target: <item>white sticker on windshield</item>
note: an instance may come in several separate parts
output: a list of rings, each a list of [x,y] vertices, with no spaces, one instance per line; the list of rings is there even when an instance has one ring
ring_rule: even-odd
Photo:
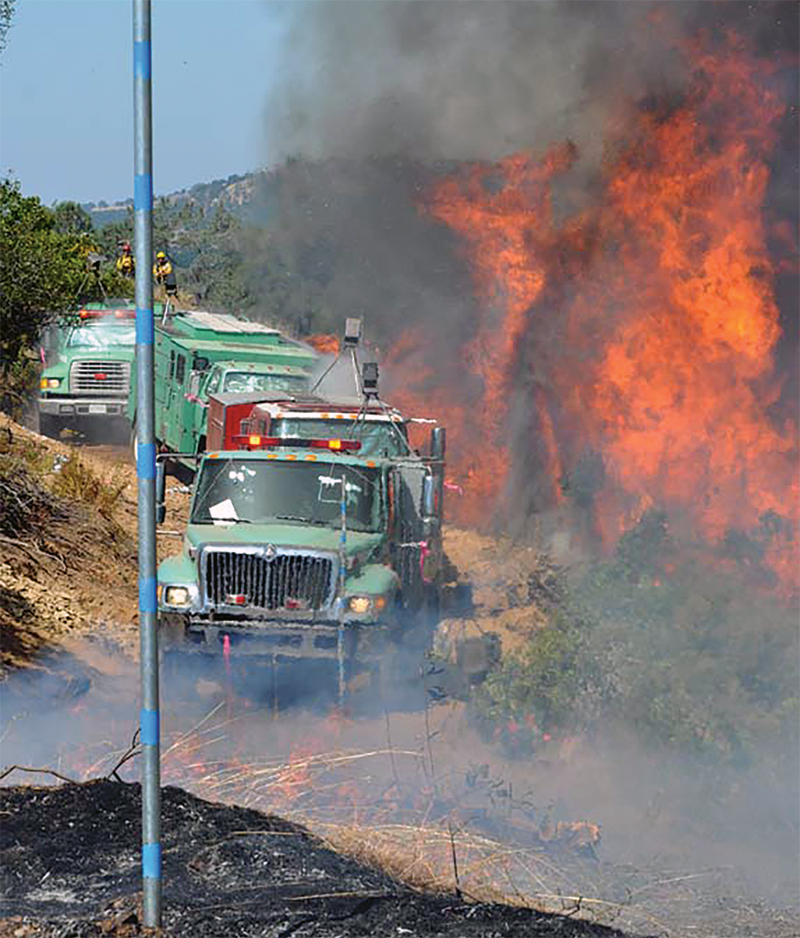
[[[228,523],[233,523],[239,518],[232,500],[229,498],[209,507],[209,512],[216,525],[222,525]]]
[[[320,486],[318,494],[318,501],[322,503],[334,503],[340,501],[340,496],[337,491],[336,487],[341,485],[341,478],[320,475],[318,479]]]
[[[336,486],[341,486],[342,479],[330,476],[317,476],[320,483],[320,489],[318,495],[318,501],[322,503],[334,503],[340,501],[341,496],[336,490]],[[359,493],[362,493],[362,487],[353,482],[345,481],[346,500],[348,504],[357,504]]]

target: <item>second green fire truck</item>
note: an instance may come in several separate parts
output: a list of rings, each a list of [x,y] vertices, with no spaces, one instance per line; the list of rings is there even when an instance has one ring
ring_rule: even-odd
[[[262,324],[238,319],[230,315],[196,311],[175,311],[156,326],[155,335],[155,432],[157,445],[162,452],[197,453],[206,449],[208,395],[214,393],[301,393],[307,388],[311,369],[318,357],[313,349]],[[127,410],[131,423],[135,427],[137,400],[135,379]]]

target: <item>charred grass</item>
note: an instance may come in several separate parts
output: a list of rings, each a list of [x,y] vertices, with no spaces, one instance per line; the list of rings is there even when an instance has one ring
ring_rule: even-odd
[[[545,936],[611,938],[620,932],[582,920],[489,901],[474,901],[458,893],[415,889],[373,865],[359,862],[331,849],[300,825],[249,809],[209,803],[176,788],[167,787],[162,795],[165,908],[164,936],[214,938],[231,935],[336,938],[403,935],[472,938]],[[23,787],[3,790],[0,799],[4,820],[0,834],[1,881],[5,912],[15,926],[49,938],[143,934],[139,904],[140,786],[104,780],[55,788]]]

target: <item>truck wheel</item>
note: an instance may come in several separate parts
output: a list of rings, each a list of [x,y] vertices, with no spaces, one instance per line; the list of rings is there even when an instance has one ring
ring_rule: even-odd
[[[49,414],[39,414],[39,434],[58,440],[64,425],[63,419],[55,415]]]
[[[373,686],[379,693],[382,706],[389,711],[416,711],[425,707],[425,695],[424,676],[426,661],[426,647],[424,639],[416,630],[402,635],[401,641],[389,643],[382,655],[373,677]]]

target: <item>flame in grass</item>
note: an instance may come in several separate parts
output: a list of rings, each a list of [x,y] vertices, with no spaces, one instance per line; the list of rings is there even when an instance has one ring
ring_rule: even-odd
[[[568,169],[576,153],[568,146],[556,149],[538,163],[521,153],[490,167],[481,163],[433,188],[424,211],[456,231],[473,275],[481,317],[473,336],[460,344],[460,365],[480,384],[479,392],[425,386],[427,409],[446,420],[466,401],[467,417],[457,421],[451,453],[456,477],[467,488],[466,506],[454,505],[456,521],[479,521],[473,503],[496,500],[507,482],[510,389],[515,381],[538,418],[526,444],[514,450],[514,458],[524,462],[535,455],[548,467],[555,502],[583,454],[597,453],[603,468],[583,508],[592,512],[592,527],[608,549],[653,505],[688,526],[690,539],[702,540],[720,554],[737,532],[748,541],[759,566],[768,569],[790,589],[796,588],[798,565],[798,432],[796,415],[779,417],[781,386],[775,375],[775,349],[781,335],[763,211],[770,174],[769,162],[786,105],[772,82],[777,66],[752,54],[732,32],[713,47],[704,38],[685,45],[692,76],[680,105],[665,113],[641,109],[624,137],[609,148],[599,206],[555,229],[548,202],[551,179]],[[469,437],[485,444],[471,463],[461,439]]]

